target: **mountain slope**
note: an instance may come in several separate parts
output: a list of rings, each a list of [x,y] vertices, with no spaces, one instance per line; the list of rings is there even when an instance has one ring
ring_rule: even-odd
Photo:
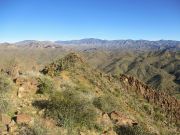
[[[0,98],[1,103],[0,108],[4,112],[0,116],[2,117],[0,124],[2,133],[7,134],[28,134],[58,135],[60,134],[67,135],[72,134],[79,135],[99,135],[97,134],[117,135],[172,135],[170,134],[178,135],[179,131],[178,127],[179,121],[179,101],[172,97],[164,93],[155,92],[155,91],[136,79],[135,78],[123,75],[119,76],[111,76],[91,67],[81,55],[75,53],[71,53],[47,65],[40,72],[27,72],[19,73],[17,70],[15,75],[11,75],[10,72],[2,71],[1,74],[5,75],[4,78],[0,77],[1,91],[4,90],[8,93],[7,100]],[[13,107],[9,109],[4,109],[4,100],[9,104]],[[12,85],[14,86],[10,91],[5,89]]]
[[[169,115],[162,111],[168,109],[163,105],[161,109],[162,102],[157,103],[148,102],[148,100],[140,95],[136,94],[137,89],[136,87],[130,88],[131,87],[130,83],[125,86],[121,78],[120,80],[115,77],[110,76],[100,72],[100,71],[92,69],[79,55],[72,53],[61,59],[54,62],[45,68],[42,72],[51,76],[57,79],[60,77],[62,79],[61,82],[65,79],[68,84],[66,83],[67,88],[67,84],[69,89],[65,88],[61,91],[71,90],[75,91],[74,90],[87,100],[94,105],[95,109],[98,113],[107,114],[112,121],[111,114],[116,115],[112,112],[119,112],[128,119],[132,122],[130,125],[126,123],[128,127],[132,128],[132,135],[133,134],[147,134],[151,132],[153,133],[161,134],[176,133],[173,132],[174,128],[166,130],[166,124],[162,124],[167,122],[169,126],[172,126],[174,122],[177,123],[178,115],[179,115],[178,108],[176,110],[175,116]],[[112,131],[117,134],[122,134],[124,130],[122,125],[115,122],[112,127],[116,128]],[[99,131],[95,128],[93,128],[94,132],[107,132],[111,129],[106,130],[104,128]],[[134,123],[138,123],[138,130],[142,131],[136,131],[136,126],[129,126],[135,122],[131,121],[137,121]],[[154,91],[147,87],[149,94]],[[179,102],[175,100],[171,104],[176,103],[179,107]],[[96,119],[101,118],[97,114]],[[169,98],[164,98],[167,99],[171,100],[170,96]],[[65,86],[63,83],[59,85]],[[145,106],[149,108],[144,109]],[[131,131],[127,131],[127,132],[131,132]],[[161,94],[158,95],[161,96]],[[172,112],[172,110],[169,111]],[[123,134],[129,134],[125,133]]]
[[[104,67],[103,70],[108,73],[118,74],[119,73],[129,74],[130,75],[135,76],[149,85],[157,89],[165,91],[170,94],[174,94],[179,93],[180,88],[180,84],[178,82],[178,75],[176,75],[176,73],[179,69],[179,61],[180,61],[178,52],[164,51],[166,52],[153,52],[135,55],[131,55],[130,57],[125,55],[121,56],[117,59],[112,60],[113,62]]]

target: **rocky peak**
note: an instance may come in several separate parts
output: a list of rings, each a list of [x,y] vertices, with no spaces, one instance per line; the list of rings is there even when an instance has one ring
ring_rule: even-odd
[[[70,63],[70,62],[73,63],[78,63],[76,62],[84,63],[84,60],[79,54],[75,53],[71,53],[69,54],[62,59],[60,60],[62,61]]]
[[[86,67],[86,65],[87,65],[82,57],[78,54],[74,53],[71,53],[69,54],[63,58],[59,59],[45,67],[41,72],[44,74],[49,74],[51,76],[57,75],[60,72],[64,70],[72,69],[76,69]]]

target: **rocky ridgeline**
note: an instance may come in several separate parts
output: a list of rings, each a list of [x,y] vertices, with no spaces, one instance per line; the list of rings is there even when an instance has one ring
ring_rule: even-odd
[[[176,99],[176,98],[166,94],[166,93],[156,91],[150,87],[146,85],[142,82],[133,77],[125,75],[121,75],[120,78],[120,79],[123,83],[127,89],[128,90],[133,90],[139,95],[143,96],[148,102],[153,103],[157,105],[163,109],[166,113],[168,118],[172,121],[174,122],[178,122],[180,119],[180,101]]]

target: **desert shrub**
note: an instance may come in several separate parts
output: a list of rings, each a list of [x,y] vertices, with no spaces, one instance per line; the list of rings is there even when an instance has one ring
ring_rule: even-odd
[[[50,97],[50,103],[49,103],[45,112],[45,115],[53,118],[58,121],[57,122],[58,125],[63,125],[63,126],[68,128],[71,127],[84,127],[91,128],[93,127],[95,123],[94,123],[96,116],[96,112],[92,104],[85,99],[79,94],[76,92],[68,90],[67,90],[63,92],[54,92]]]
[[[153,109],[150,104],[146,103],[142,103],[144,104],[142,106],[145,111],[150,115],[153,113]]]
[[[166,118],[165,117],[163,113],[161,108],[157,107],[155,107],[154,110],[154,120],[158,121],[162,121]]]
[[[115,129],[118,135],[152,135],[154,134],[147,132],[149,131],[145,131],[141,126],[132,126],[134,127],[126,126],[122,126],[120,127],[116,127]]]
[[[42,122],[35,120],[35,124],[32,126],[30,126],[26,124],[19,125],[19,135],[47,135],[48,131],[47,133],[47,128],[45,128]]]
[[[11,80],[6,77],[6,76],[1,74],[0,77],[0,112],[1,112],[5,113],[9,111],[11,107],[11,104],[9,100],[7,95],[9,90],[13,89],[12,88],[12,84]]]
[[[94,99],[93,104],[94,106],[101,110],[105,112],[110,112],[117,109],[119,106],[117,101],[116,98],[109,95],[110,96],[104,95],[100,97]]]
[[[48,132],[46,127],[44,127],[43,123],[41,121],[35,120],[35,123],[31,128],[33,131],[35,135],[46,135]]]
[[[79,83],[77,87],[75,89],[81,92],[87,93],[87,91],[88,93],[90,88],[87,86],[81,83]]]
[[[163,121],[165,117],[162,113],[158,111],[159,112],[155,112],[154,117],[155,120],[159,121]]]
[[[6,94],[2,94],[1,92],[0,97],[0,112],[5,113],[9,111],[11,107],[10,101],[8,99],[5,95]]]
[[[35,135],[32,129],[27,125],[21,125],[20,124],[19,129],[18,135]]]
[[[12,89],[12,87],[11,80],[4,75],[2,74],[0,74],[0,91],[1,93],[5,93]]]
[[[39,86],[38,84],[38,89],[37,93],[41,94],[45,94],[45,93],[49,94],[52,93],[53,89],[54,89],[54,85],[52,79],[50,77],[46,76],[41,76],[38,80]]]

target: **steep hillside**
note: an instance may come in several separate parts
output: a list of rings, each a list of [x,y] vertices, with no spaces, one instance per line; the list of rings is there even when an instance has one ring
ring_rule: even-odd
[[[95,50],[97,51],[89,52],[90,53],[85,52],[83,53],[90,63],[93,64],[94,62],[95,67],[107,73],[115,75],[122,74],[128,74],[136,77],[145,83],[154,88],[158,90],[164,91],[172,95],[177,95],[175,96],[179,97],[180,89],[179,77],[180,61],[179,63],[180,59],[179,51],[164,50],[160,51],[142,52],[127,51],[121,52],[117,52],[117,53],[113,51],[107,52],[107,50],[104,54],[106,55],[101,55],[100,50]],[[98,61],[97,64],[93,61]]]
[[[12,134],[27,135],[31,134],[42,135],[48,134],[52,135],[61,134],[68,135],[72,134],[83,135],[96,135],[100,134],[109,135],[164,135],[179,134],[179,101],[174,98],[163,93],[156,92],[141,82],[130,77],[122,76],[111,76],[96,70],[87,64],[86,60],[76,53],[70,53],[70,54],[49,64],[42,69],[40,73],[34,71],[19,73],[17,69],[12,72],[1,71],[2,77],[0,77],[0,90],[8,94],[7,99],[1,98],[1,128],[1,134]],[[7,103],[11,107],[8,109],[3,105]]]
[[[55,42],[61,44],[70,46],[76,50],[80,51],[87,59],[90,64],[99,69],[107,73],[114,74],[128,74],[136,77],[148,85],[158,90],[164,91],[169,94],[174,95],[178,98],[180,97],[180,89],[179,76],[180,64],[179,66],[180,57],[179,53],[180,49],[180,41],[162,40],[157,41],[137,40],[106,40],[94,39],[90,38],[90,39],[75,40],[69,41],[59,41]]]

